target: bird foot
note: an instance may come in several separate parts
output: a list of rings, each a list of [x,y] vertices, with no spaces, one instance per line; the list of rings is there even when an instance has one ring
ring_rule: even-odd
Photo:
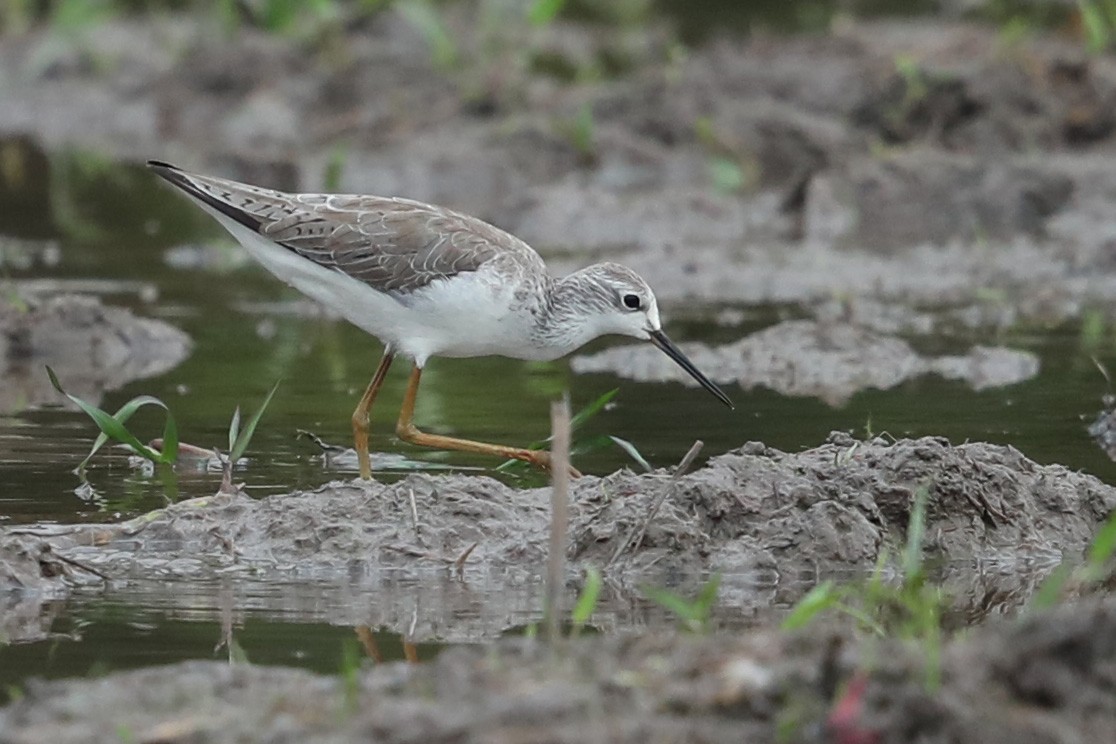
[[[552,472],[552,467],[551,452],[543,450],[536,451],[527,451],[527,456],[521,459],[540,469],[548,472]],[[582,477],[582,473],[569,464],[568,469],[570,478],[578,478]]]

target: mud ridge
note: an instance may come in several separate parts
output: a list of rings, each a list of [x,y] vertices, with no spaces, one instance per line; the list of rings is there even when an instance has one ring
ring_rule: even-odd
[[[754,442],[710,460],[707,465],[675,481],[665,472],[637,475],[626,471],[576,480],[572,489],[569,558],[573,572],[591,563],[616,575],[657,577],[714,570],[730,573],[762,570],[788,577],[808,572],[872,568],[882,552],[899,553],[917,491],[926,490],[928,507],[925,554],[938,560],[1056,561],[1081,554],[1099,525],[1116,507],[1116,488],[1058,465],[1038,465],[1011,447],[976,442],[955,446],[940,438],[859,441],[835,432],[823,446],[788,454]],[[547,488],[517,489],[484,476],[412,474],[395,483],[333,482],[313,491],[253,499],[241,494],[189,500],[116,525],[47,525],[7,529],[9,535],[39,537],[68,558],[111,577],[210,576],[215,572],[314,578],[367,575],[386,568],[408,571],[450,570],[464,554],[469,567],[520,579],[537,575],[545,564],[549,513]],[[664,501],[652,520],[646,516],[666,489]]]

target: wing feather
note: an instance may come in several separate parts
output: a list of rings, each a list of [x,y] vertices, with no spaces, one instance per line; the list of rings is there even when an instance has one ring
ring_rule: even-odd
[[[501,254],[519,254],[518,259],[542,265],[536,253],[519,239],[479,219],[436,206],[399,198],[350,195],[290,194],[214,177],[192,174],[162,163],[150,164],[171,183],[281,245],[322,266],[340,271],[380,291],[398,296],[464,272],[472,272]]]

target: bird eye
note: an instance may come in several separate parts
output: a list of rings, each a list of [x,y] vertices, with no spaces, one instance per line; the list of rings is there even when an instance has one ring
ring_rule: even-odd
[[[640,309],[641,303],[639,296],[635,294],[625,294],[622,299],[622,301],[625,307],[632,310],[636,310]]]

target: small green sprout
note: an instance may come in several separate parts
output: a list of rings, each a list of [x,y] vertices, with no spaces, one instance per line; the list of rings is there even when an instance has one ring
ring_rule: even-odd
[[[867,580],[846,586],[836,586],[831,580],[819,584],[798,601],[781,625],[786,631],[802,629],[826,611],[835,611],[853,618],[861,628],[873,636],[881,638],[891,636],[916,641],[923,650],[926,660],[924,684],[928,690],[936,690],[940,684],[941,621],[945,598],[940,588],[928,582],[922,555],[922,544],[924,539],[929,486],[923,485],[915,491],[901,562],[903,577],[897,586],[884,582],[884,571],[889,559],[886,552],[881,554],[874,571]]]
[[[82,473],[95,454],[111,439],[123,444],[136,454],[159,466],[172,466],[177,460],[180,448],[176,421],[169,407],[158,398],[148,395],[137,396],[123,405],[115,414],[111,414],[65,391],[62,387],[54,371],[48,365],[47,370],[51,383],[57,391],[71,400],[95,422],[100,432],[90,451],[77,468]],[[228,431],[228,455],[223,457],[218,451],[223,466],[222,493],[232,492],[231,474],[233,465],[241,458],[249,446],[262,415],[270,403],[280,383],[277,380],[258,409],[242,428],[240,407],[236,407]],[[157,449],[143,443],[124,425],[131,416],[145,406],[154,406],[162,409],[166,413],[161,448]]]
[[[562,10],[566,4],[566,0],[533,0],[529,5],[527,9],[527,16],[530,23],[535,26],[540,27],[544,27],[552,23]]]
[[[646,597],[678,616],[684,628],[690,632],[699,633],[708,631],[712,612],[717,596],[721,579],[720,574],[714,574],[701,588],[692,600],[688,599],[663,588],[645,587],[641,590]]]
[[[582,106],[577,115],[572,118],[558,122],[556,130],[567,139],[584,163],[590,164],[597,159],[596,125],[591,104],[586,103]]]
[[[1095,585],[1106,580],[1111,574],[1110,560],[1116,551],[1116,511],[1108,518],[1098,531],[1087,552],[1085,563],[1075,568],[1066,563],[1060,565],[1045,579],[1031,602],[1031,609],[1046,609],[1054,606],[1063,595],[1067,586],[1084,586]]]
[[[443,22],[434,4],[428,0],[404,0],[393,3],[394,8],[424,39],[429,47],[433,62],[438,67],[445,70],[452,70],[458,65],[460,54],[457,44]]]
[[[223,477],[220,492],[230,493],[234,490],[232,486],[232,468],[248,448],[257,426],[264,412],[270,403],[280,383],[278,380],[273,386],[258,409],[252,416],[244,428],[240,429],[240,406],[235,409],[228,431],[228,440],[229,452],[227,458],[223,458]]]
[[[78,470],[82,472],[94,455],[110,438],[126,446],[136,454],[156,464],[169,465],[175,463],[178,453],[178,432],[174,417],[167,405],[157,398],[147,395],[138,396],[125,403],[116,413],[111,415],[99,408],[67,392],[62,388],[54,371],[48,365],[46,369],[52,385],[59,393],[67,397],[91,418],[101,431],[89,453],[79,466]],[[144,444],[123,425],[137,411],[144,406],[155,406],[163,409],[166,414],[161,450],[156,450]]]
[[[577,638],[585,626],[595,610],[598,600],[603,581],[600,571],[591,565],[587,570],[585,585],[579,595],[571,616],[572,623],[570,633],[570,638]]]
[[[619,389],[615,388],[606,392],[588,404],[571,417],[570,424],[571,432],[576,432],[589,420],[598,414],[618,393]],[[571,446],[571,454],[582,454],[606,445],[610,441],[608,437],[574,441]],[[526,464],[518,460],[509,460],[496,467],[496,471],[509,471],[517,468],[526,469]],[[550,445],[550,438],[534,441],[527,447],[531,450],[540,450]]]

